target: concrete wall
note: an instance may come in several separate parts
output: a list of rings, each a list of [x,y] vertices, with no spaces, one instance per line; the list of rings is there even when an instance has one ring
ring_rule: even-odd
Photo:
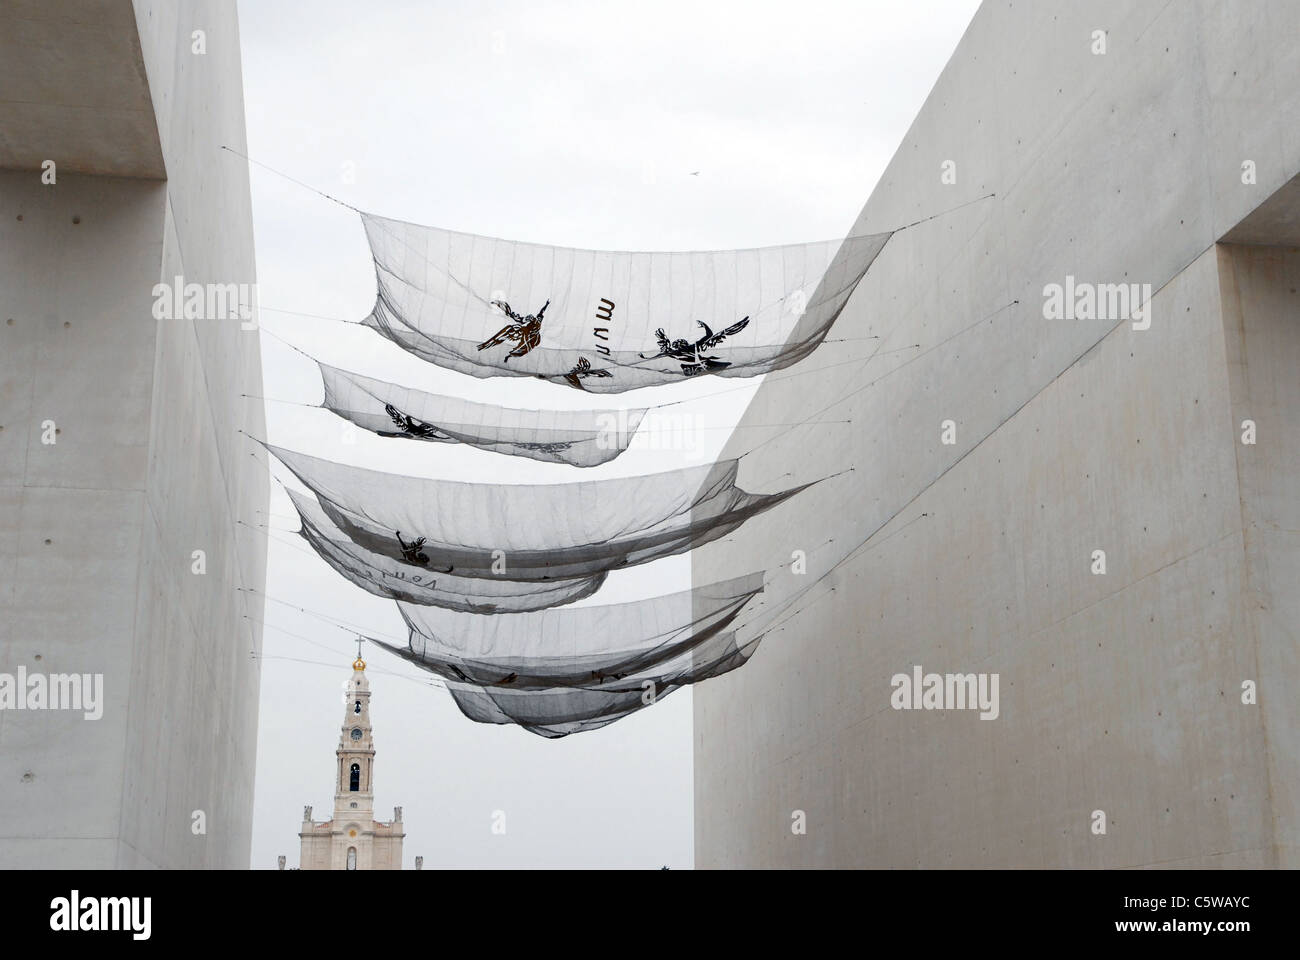
[[[38,169],[45,160],[55,160],[63,172],[101,174],[158,179],[166,177],[156,121],[132,5],[121,0],[3,0],[0,9],[0,168]]]
[[[1268,432],[1253,445],[1236,445],[1244,559],[1242,588],[1249,621],[1240,638],[1254,657],[1253,674],[1265,679],[1273,695],[1260,701],[1278,865],[1300,865],[1300,698],[1285,694],[1300,675],[1300,513],[1300,295],[1300,245],[1289,246],[1221,246],[1220,279],[1233,422],[1239,426],[1248,418]],[[1293,194],[1300,194],[1300,182],[1292,182]],[[1292,196],[1292,208],[1300,213],[1300,203]]]
[[[797,369],[769,377],[745,417],[752,424],[851,417],[852,425],[740,431],[727,456],[774,437],[746,459],[740,478],[764,489],[854,468],[694,557],[699,584],[761,565],[775,574],[759,610],[770,630],[748,666],[695,690],[696,861],[699,866],[1297,866],[1295,598],[1297,437],[1295,252],[1215,244],[1300,172],[1300,53],[1286,40],[1300,31],[1300,6],[1236,2],[985,3],[855,225],[860,233],[887,229],[997,193],[893,237],[837,325],[835,337],[882,337],[825,346]],[[891,709],[891,678],[920,664],[926,672],[999,674],[1001,715]],[[1072,276],[1083,282],[1151,284],[1152,327],[1135,331],[1127,320],[1045,320],[1043,288]],[[1255,447],[1239,443],[1241,419],[1270,424]],[[792,550],[808,552],[807,576],[789,571]],[[1241,704],[1242,681],[1258,683],[1259,704]],[[1261,227],[1252,243],[1284,243],[1288,237]],[[1093,810],[1106,811],[1106,835],[1093,834]],[[1096,549],[1106,551],[1106,574],[1091,572]],[[806,814],[807,834],[791,832],[795,810]],[[955,422],[955,444],[942,443],[942,421]],[[956,163],[956,185],[940,180],[946,160]],[[1254,161],[1257,182],[1242,183],[1244,160]],[[1106,31],[1106,53],[1093,53],[1096,30]]]
[[[102,720],[61,711],[0,712],[0,867],[247,867],[250,845],[258,692],[261,606],[244,590],[264,587],[265,543],[247,523],[267,508],[267,476],[237,431],[263,434],[261,407],[239,396],[262,392],[258,335],[229,320],[156,320],[153,285],[178,275],[198,284],[255,282],[249,186],[245,164],[219,148],[245,149],[237,23],[233,3],[104,2],[83,5],[4,3],[0,15],[45,42],[22,44],[16,73],[41,71],[50,110],[36,110],[21,151],[3,157],[18,168],[33,156],[58,162],[58,181],[48,186],[30,168],[0,171],[0,614],[0,671],[103,673],[106,695]],[[152,106],[152,135],[103,147],[101,111],[114,103],[83,103],[97,84],[77,50],[78,21],[96,17],[113,48],[138,59],[133,70],[108,57],[101,67],[119,78],[120,107],[136,116],[141,98]],[[158,153],[167,179],[130,179],[102,174],[148,172]],[[206,54],[192,54],[194,29],[206,30]],[[42,422],[57,423],[57,443],[42,444]],[[204,550],[206,573],[193,573],[195,550]],[[203,811],[206,833],[193,832],[194,811]]]

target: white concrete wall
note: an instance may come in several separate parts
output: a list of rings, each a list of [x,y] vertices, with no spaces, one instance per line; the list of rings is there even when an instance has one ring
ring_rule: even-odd
[[[0,172],[0,519],[0,670],[103,672],[107,691],[104,718],[91,722],[66,713],[0,713],[0,867],[248,867],[258,696],[261,604],[245,591],[264,585],[265,543],[250,524],[268,503],[267,474],[237,431],[263,435],[261,407],[239,396],[262,393],[258,335],[229,320],[154,320],[153,285],[178,275],[198,284],[255,282],[247,166],[218,148],[245,149],[237,23],[233,3],[121,3],[133,24],[168,178],[164,181],[64,174],[50,187],[30,170]],[[61,431],[54,446],[40,443],[40,423],[55,419]],[[191,53],[192,30],[207,31],[207,54]],[[50,149],[78,142],[75,130],[60,129]],[[192,573],[194,550],[205,551],[206,574]],[[203,810],[206,833],[192,831],[193,812]]]
[[[743,669],[695,690],[696,863],[700,866],[979,866],[1296,865],[1295,616],[1283,598],[1267,617],[1252,605],[1253,591],[1276,591],[1297,568],[1290,500],[1272,497],[1298,455],[1294,428],[1274,427],[1271,451],[1240,470],[1236,427],[1246,383],[1267,391],[1295,423],[1300,403],[1291,391],[1266,387],[1282,368],[1259,364],[1236,380],[1231,357],[1275,343],[1292,350],[1296,301],[1285,284],[1271,285],[1242,347],[1227,348],[1217,240],[1300,171],[1300,55],[1288,39],[1300,32],[1300,6],[1238,2],[987,3],[979,12],[856,224],[861,233],[891,228],[995,191],[997,196],[894,236],[835,328],[835,337],[881,336],[879,356],[866,363],[872,342],[830,343],[794,371],[769,377],[745,417],[753,424],[852,418],[851,427],[807,426],[782,434],[745,459],[741,478],[764,488],[855,468],[695,556],[699,584],[761,565],[775,572],[798,548],[809,552],[808,581],[779,572],[764,601],[772,607],[829,570]],[[929,671],[999,673],[1001,717],[890,709],[891,677],[917,664]],[[1097,283],[1149,283],[1155,293],[1151,330],[1135,331],[1125,321],[1044,320],[1042,288],[1070,276]],[[728,456],[773,435],[740,430]],[[1260,683],[1260,705],[1240,704],[1240,681]],[[1253,534],[1250,501],[1279,529]],[[1092,550],[1107,551],[1107,575],[1090,573]],[[806,811],[808,834],[791,834],[793,810]],[[1109,817],[1105,837],[1089,831],[1095,809]],[[956,444],[941,444],[940,422],[956,422]],[[1258,183],[1242,184],[1241,162],[1255,161]],[[1092,53],[1093,31],[1107,30],[1107,53]],[[956,162],[957,184],[940,182],[943,161]]]
[[[1274,833],[1279,865],[1300,865],[1300,698],[1286,694],[1300,675],[1300,480],[1300,294],[1300,247],[1223,245],[1220,249],[1220,276],[1225,325],[1225,339],[1234,424],[1250,419],[1267,432],[1253,445],[1236,445],[1244,555],[1243,588],[1250,623],[1240,638],[1253,648],[1255,674],[1267,680],[1268,698],[1261,700]]]
[[[55,160],[61,172],[160,179],[165,175],[156,119],[148,88],[133,7],[128,0],[1,0],[0,5],[0,168],[38,169],[45,160]]]

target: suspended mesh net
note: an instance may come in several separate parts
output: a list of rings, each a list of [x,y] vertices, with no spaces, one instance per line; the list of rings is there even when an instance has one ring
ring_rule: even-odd
[[[376,643],[446,680],[456,703],[467,716],[479,722],[517,724],[543,736],[556,737],[601,726],[653,703],[682,686],[721,674],[742,664],[758,644],[755,639],[742,652],[728,628],[748,602],[764,589],[762,572],[711,585],[646,600],[611,605],[557,609],[508,616],[482,617],[399,603],[410,632],[407,649],[376,639]]]
[[[433,605],[447,609],[481,614],[532,611],[575,601],[591,595],[603,584],[606,575],[602,572],[585,577],[544,581],[522,581],[499,578],[471,578],[429,570],[374,553],[352,542],[308,495],[289,489],[288,493],[301,520],[300,534],[333,569],[352,583],[376,595],[415,604]]]
[[[750,599],[762,591],[765,579],[761,572],[723,582],[650,599],[607,605],[555,609],[509,616],[484,617],[407,604],[398,604],[410,631],[410,651],[415,658],[451,679],[494,685],[509,683],[516,687],[599,686],[615,689],[640,689],[640,683],[624,680],[685,655],[723,630]]]
[[[400,437],[432,442],[461,443],[500,453],[542,461],[588,467],[610,461],[626,449],[646,413],[645,409],[571,411],[514,409],[431,394],[346,371],[318,362],[325,388],[324,407],[367,430],[386,437]]]
[[[531,244],[442,230],[361,213],[376,269],[378,300],[364,323],[426,361],[476,377],[531,376],[595,393],[612,393],[675,382],[704,374],[748,378],[785,367],[805,357],[820,344],[891,233],[797,245],[729,251],[662,253],[602,252]]]
[[[683,686],[715,677],[741,666],[756,648],[757,640],[741,649],[729,634],[717,639],[726,649],[712,662],[696,662],[683,667],[679,673],[646,679],[646,689],[635,691],[611,691],[589,688],[554,688],[542,690],[518,690],[508,687],[489,687],[446,680],[452,699],[465,715],[475,722],[518,725],[531,732],[549,738],[557,738],[602,727],[660,701]]]
[[[461,577],[534,581],[580,578],[676,554],[727,535],[753,516],[790,498],[811,483],[772,494],[752,494],[737,487],[738,460],[634,477],[543,485],[475,484],[384,473],[325,460],[266,445],[316,496],[325,515],[354,543],[375,554],[430,573],[455,574]]]

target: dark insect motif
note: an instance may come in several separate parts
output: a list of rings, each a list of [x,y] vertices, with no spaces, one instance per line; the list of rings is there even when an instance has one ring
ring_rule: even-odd
[[[549,304],[549,299],[535,315],[521,316],[514,311],[507,302],[495,300],[490,304],[499,307],[512,321],[487,340],[477,345],[479,351],[509,342],[518,344],[505,356],[503,363],[513,357],[522,357],[540,344],[543,315]]]
[[[506,676],[495,682],[495,685],[507,685],[513,683],[518,677],[517,672],[511,672]]]
[[[385,404],[385,410],[400,432],[384,431],[376,431],[380,436],[389,437],[405,437],[419,439],[442,440],[450,440],[450,436],[440,432],[434,425],[421,421],[403,413],[391,404]]]
[[[512,442],[511,445],[517,448],[541,452],[551,454],[557,454],[568,450],[576,441],[534,442],[518,442]]]
[[[564,375],[564,380],[574,387],[585,392],[585,388],[581,385],[581,379],[591,376],[602,378],[608,378],[614,376],[608,369],[593,369],[587,357],[581,357],[570,372]]]
[[[694,343],[681,339],[669,341],[662,327],[655,331],[660,353],[651,356],[639,355],[644,359],[656,359],[660,357],[670,357],[680,363],[683,374],[688,377],[727,368],[731,363],[704,354],[718,345],[728,337],[737,334],[747,326],[750,318],[746,316],[740,321],[716,333],[703,321],[695,321],[704,331],[704,335]]]
[[[426,541],[426,537],[419,537],[407,543],[403,540],[399,530],[396,534],[402,555],[405,561],[412,564],[423,566],[429,564],[429,557],[421,550]]]

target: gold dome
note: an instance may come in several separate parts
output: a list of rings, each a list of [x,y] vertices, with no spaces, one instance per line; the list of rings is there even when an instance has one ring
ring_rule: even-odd
[[[359,656],[353,663],[353,667],[355,671],[364,671],[366,667],[365,661]]]

